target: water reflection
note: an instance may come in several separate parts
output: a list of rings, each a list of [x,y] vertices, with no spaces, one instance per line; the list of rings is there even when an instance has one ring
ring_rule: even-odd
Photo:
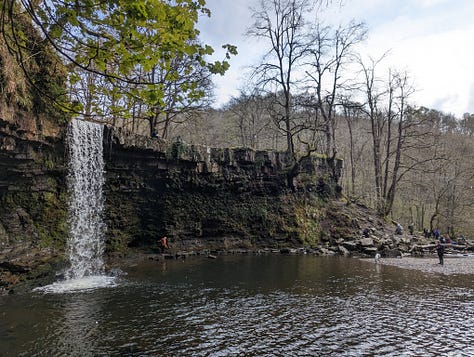
[[[49,338],[51,345],[51,349],[47,354],[53,354],[57,351],[66,351],[67,355],[72,356],[87,356],[98,350],[98,346],[100,342],[100,326],[103,316],[103,300],[95,294],[80,294],[66,296],[62,304],[61,308],[63,315],[58,317],[58,319],[50,325]]]
[[[173,261],[165,263],[149,262],[131,269],[125,281],[116,288],[78,294],[23,296],[19,299],[0,299],[0,310],[8,304],[11,309],[4,313],[9,330],[5,333],[0,322],[0,355],[66,355],[70,356],[115,355],[203,355],[224,356],[241,354],[246,355],[412,355],[437,356],[441,354],[472,355],[474,290],[470,276],[455,277],[421,273],[349,259],[306,257],[234,257],[206,260]],[[24,328],[22,320],[28,303],[32,303],[36,312],[32,316],[33,327],[29,333]]]

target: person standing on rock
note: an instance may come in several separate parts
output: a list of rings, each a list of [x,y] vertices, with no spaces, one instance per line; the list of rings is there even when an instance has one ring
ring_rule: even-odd
[[[404,234],[403,233],[403,228],[400,223],[397,223],[396,225],[395,234],[400,235]]]
[[[442,237],[441,239],[437,241],[437,243],[436,248],[439,259],[439,263],[440,265],[444,265],[444,252],[445,248],[444,244],[444,240]]]

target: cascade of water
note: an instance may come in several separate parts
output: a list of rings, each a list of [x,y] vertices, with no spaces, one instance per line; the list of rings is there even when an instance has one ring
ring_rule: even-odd
[[[104,174],[103,145],[103,126],[95,123],[78,120],[73,120],[68,128],[67,141],[69,152],[69,158],[68,189],[70,194],[69,209],[69,217],[70,231],[67,243],[67,250],[71,266],[66,273],[67,279],[75,279],[103,273],[104,267],[103,259],[105,226],[102,215],[104,204],[103,192]]]
[[[104,177],[103,142],[103,126],[94,123],[77,120],[73,120],[68,128],[67,137],[67,143],[69,155],[68,176],[68,191],[70,195],[69,204],[69,220],[70,230],[66,247],[70,262],[70,267],[65,274],[66,279],[44,286],[35,288],[34,291],[49,293],[67,293],[99,288],[116,286],[116,276],[106,276],[103,262],[105,224],[102,218],[104,205],[103,191]]]

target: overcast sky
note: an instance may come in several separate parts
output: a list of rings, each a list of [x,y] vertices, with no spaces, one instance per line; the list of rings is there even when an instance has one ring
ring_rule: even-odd
[[[334,6],[327,11],[327,18],[336,24],[345,23],[352,19],[365,22],[369,29],[369,38],[360,49],[364,55],[378,58],[384,53],[390,50],[390,55],[384,62],[386,66],[408,72],[416,89],[411,100],[416,104],[454,114],[460,118],[464,112],[474,113],[474,0],[345,0],[342,7]],[[224,104],[233,96],[237,96],[243,84],[243,74],[248,66],[258,62],[262,54],[263,45],[244,36],[245,31],[252,23],[250,7],[258,7],[259,0],[206,0],[207,6],[212,12],[211,19],[201,18],[199,25],[202,41],[213,46],[217,50],[225,43],[237,44],[239,55],[231,59],[231,68],[224,77],[216,77],[216,107]],[[216,51],[218,57],[223,55]]]

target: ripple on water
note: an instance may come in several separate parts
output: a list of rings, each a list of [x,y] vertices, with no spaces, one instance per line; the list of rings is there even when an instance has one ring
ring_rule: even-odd
[[[218,259],[209,264],[209,270],[186,269],[186,262],[176,262],[179,272],[169,263],[166,277],[148,272],[140,279],[124,277],[116,289],[99,289],[83,294],[34,294],[35,312],[39,319],[47,315],[35,328],[35,346],[29,345],[27,356],[39,351],[46,355],[52,351],[61,351],[67,356],[70,348],[78,348],[82,356],[107,355],[186,355],[198,356],[259,355],[399,356],[436,356],[441,355],[474,356],[472,341],[474,337],[474,291],[471,281],[466,278],[458,280],[384,266],[377,271],[373,265],[351,260],[323,260],[287,257],[278,260],[276,267],[267,268],[272,261],[253,260],[248,271],[245,264],[239,264],[235,271],[222,273],[230,265],[220,266]],[[268,275],[264,274],[253,282],[250,278],[254,271],[268,271]],[[6,310],[7,318],[14,302],[7,297],[9,304]],[[284,274],[274,281],[275,271],[279,268]],[[11,314],[10,323],[18,321],[18,315]],[[24,322],[30,326],[30,313]],[[328,274],[315,274],[320,269]],[[28,337],[32,330],[28,327]]]

